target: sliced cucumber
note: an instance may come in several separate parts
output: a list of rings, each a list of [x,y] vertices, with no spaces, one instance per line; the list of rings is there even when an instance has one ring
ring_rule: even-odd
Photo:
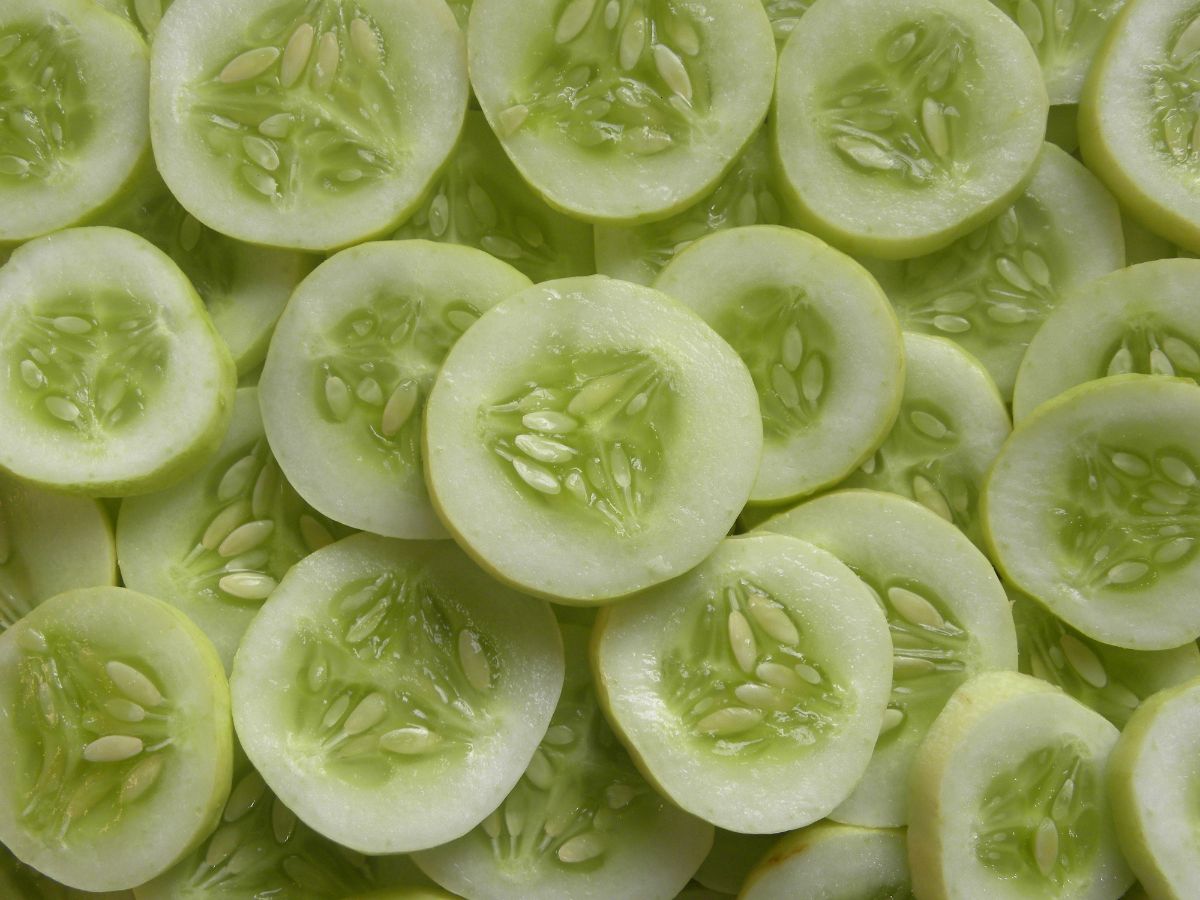
[[[783,46],[800,18],[812,4],[815,0],[760,0],[770,19],[778,50],[782,50]]]
[[[152,36],[161,20],[165,9],[171,4],[172,0],[97,0],[101,5],[136,25],[148,38]]]
[[[312,554],[289,571],[247,630],[236,656],[231,683],[236,727],[245,752],[278,798],[319,834],[364,853],[399,853],[436,846],[466,833],[500,803],[521,776],[547,728],[562,685],[562,646],[549,607],[495,584],[450,543],[400,542],[365,534],[348,538]]]
[[[1048,115],[1046,141],[1056,145],[1069,154],[1077,154],[1079,146],[1078,127],[1078,103],[1059,105],[1052,105]]]
[[[1166,239],[1155,233],[1128,216],[1122,215],[1122,226],[1126,247],[1126,265],[1131,266],[1155,260],[1173,258],[1182,255],[1179,248]]]
[[[417,240],[365,244],[340,252],[316,269],[296,290],[273,336],[260,382],[263,421],[268,439],[286,477],[310,504],[337,521],[383,535],[413,539],[444,538],[446,534],[431,507],[423,477],[421,439],[425,400],[445,355],[466,328],[496,302],[531,285],[529,279],[507,264],[476,249]]]
[[[738,895],[750,872],[765,856],[778,840],[778,835],[762,834],[746,834],[716,829],[712,848],[693,878],[697,883],[715,892],[726,895]]]

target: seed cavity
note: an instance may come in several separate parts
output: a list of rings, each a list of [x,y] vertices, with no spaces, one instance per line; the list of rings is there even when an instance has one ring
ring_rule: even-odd
[[[735,609],[729,613],[727,625],[729,640],[735,660],[741,669],[748,673],[753,671],[757,660],[757,644],[752,630],[748,621],[741,611]]]
[[[554,36],[555,42],[561,44],[567,43],[581,34],[593,15],[596,5],[596,0],[570,0],[559,19]]]
[[[739,707],[726,707],[709,714],[703,718],[697,723],[696,728],[699,732],[719,737],[740,733],[755,727],[762,721],[763,715],[762,711]]]
[[[231,823],[239,820],[249,813],[263,798],[266,793],[266,783],[257,771],[251,771],[240,779],[231,791],[223,813],[224,821]]]
[[[342,730],[349,735],[356,735],[368,730],[383,720],[387,713],[387,702],[382,694],[376,692],[368,695],[358,704],[343,723]]]
[[[1039,870],[1043,876],[1048,877],[1056,865],[1059,853],[1060,840],[1057,826],[1053,819],[1045,816],[1039,824],[1034,834],[1033,843],[1033,855]]]
[[[266,519],[246,523],[236,528],[221,542],[217,552],[223,557],[229,558],[243,554],[258,547],[266,541],[274,531],[275,524],[272,520]]]
[[[591,831],[573,837],[564,842],[558,849],[556,854],[559,860],[567,864],[577,864],[594,859],[602,855],[606,849],[605,841],[598,833]]]
[[[890,604],[900,616],[911,624],[931,628],[943,628],[946,624],[945,620],[934,605],[924,597],[906,588],[895,586],[887,589],[887,596]]]

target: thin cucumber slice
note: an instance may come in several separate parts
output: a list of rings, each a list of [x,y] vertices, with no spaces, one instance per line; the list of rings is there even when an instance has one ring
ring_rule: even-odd
[[[1078,384],[1108,376],[1132,373],[1180,376],[1200,380],[1200,310],[1196,303],[1196,285],[1200,277],[1200,260],[1183,258],[1150,262],[1114,272],[1075,291],[1049,318],[1031,342],[1019,371],[1013,399],[1014,419],[1019,423],[1039,405]]]
[[[896,493],[914,499],[961,529],[978,545],[983,541],[977,509],[984,478],[1011,429],[1006,408],[990,376],[976,360],[947,339],[905,333],[906,380],[900,414],[886,441],[862,467],[843,482],[841,487],[859,487]]]
[[[1104,780],[1107,761],[1119,731],[1101,716],[1042,681],[1015,673],[995,672],[978,675],[958,689],[929,732],[915,761],[910,787],[909,859],[915,895],[929,900],[986,897],[990,900],[1027,900],[1031,897],[1098,900],[1115,900],[1133,883],[1133,877],[1117,848]]]
[[[1046,140],[1071,154],[1076,154],[1079,148],[1078,125],[1078,103],[1059,105],[1052,105],[1048,114]]]
[[[159,598],[181,610],[208,635],[228,672],[242,636],[263,602],[290,567],[306,555],[345,535],[345,530],[311,510],[284,479],[268,448],[260,416],[257,390],[248,387],[237,391],[232,422],[223,442],[202,472],[166,490],[124,501],[117,526],[117,552],[124,585]]]
[[[149,151],[149,132],[146,112],[149,54],[136,29],[90,0],[5,0],[0,16],[0,126],[0,244],[21,241],[77,224],[112,200],[131,179]]]
[[[565,686],[549,728],[522,779],[501,805],[467,836],[443,846],[414,855],[417,864],[445,888],[470,900],[559,900],[605,900],[634,896],[642,900],[670,900],[688,881],[712,843],[713,826],[677,809],[648,786],[608,727],[596,701],[587,658],[588,629],[567,624],[562,628],[567,660]]]
[[[713,847],[693,878],[696,882],[713,891],[727,895],[736,895],[740,891],[750,872],[766,855],[778,840],[778,835],[760,834],[745,834],[717,829],[714,835]]]
[[[656,290],[597,276],[548,282],[502,301],[468,330],[448,354],[426,406],[425,461],[431,496],[446,525],[482,565],[521,589],[579,605],[603,603],[684,573],[704,559],[728,532],[750,492],[759,463],[763,436],[757,396],[750,374],[735,352],[699,317]]]
[[[877,900],[910,900],[912,896],[905,835],[902,830],[869,829],[831,823],[819,823],[791,834],[781,840],[750,874],[738,900],[794,900],[800,896],[808,900],[851,900],[856,897]]]
[[[165,9],[171,4],[172,0],[97,0],[101,5],[136,25],[148,39],[152,36],[161,21]]]
[[[0,636],[0,744],[7,748],[0,771],[0,839],[24,862],[71,887],[95,891],[127,889],[156,877],[213,830],[230,786],[233,752],[228,688],[220,662],[210,643],[186,617],[163,602],[127,589],[108,587],[69,591],[44,602]]]
[[[91,227],[63,231],[22,245],[0,271],[0,419],[7,425],[0,433],[0,465],[22,478],[51,487],[96,495],[124,495],[157,489],[194,471],[219,443],[229,419],[235,380],[234,364],[191,284],[169,257],[137,235],[115,228]]]
[[[1200,559],[1195,522],[1200,509],[1200,467],[1195,448],[1200,445],[1200,388],[1193,382],[1156,376],[1123,375],[1081,385],[1038,408],[1012,433],[987,479],[981,513],[992,558],[1006,579],[1081,632],[1104,643],[1137,650],[1160,650],[1179,646],[1200,636]]]
[[[340,252],[317,268],[296,290],[276,329],[260,381],[263,420],[267,437],[285,475],[307,502],[336,521],[387,536],[420,540],[447,537],[430,503],[423,476],[421,438],[425,402],[442,361],[459,336],[500,299],[530,286],[529,279],[507,264],[477,249],[417,240],[365,244]]]
[[[702,238],[674,259],[659,275],[654,286],[691,307],[733,346],[750,370],[757,390],[764,434],[763,457],[750,497],[751,503],[779,503],[835,484],[861,465],[887,437],[899,412],[904,386],[904,356],[899,326],[885,295],[867,271],[849,257],[803,232],[777,226],[750,226],[722,231]]]
[[[552,210],[520,177],[480,112],[468,111],[462,136],[445,169],[419,210],[392,236],[397,239],[420,238],[479,248],[508,263],[535,282],[576,275],[587,275],[595,272],[593,227]]]
[[[1031,177],[1043,141],[1048,104],[1036,57],[1021,30],[986,0],[839,0],[814,6],[799,20],[780,56],[774,114],[776,148],[802,226],[847,251],[895,259],[931,253],[993,218],[1015,200]]]
[[[1067,293],[1124,265],[1124,249],[1119,210],[1111,195],[1080,163],[1055,146],[1044,145],[1033,179],[1018,200],[997,218],[939,252],[903,262],[866,261],[895,306],[903,329],[952,339],[985,365],[1005,400],[1011,399],[1017,371],[1027,346],[1045,319]]]
[[[599,697],[616,729],[647,778],[677,805],[723,828],[746,833],[775,833],[808,825],[828,814],[849,795],[867,768],[888,700],[892,671],[887,623],[869,588],[831,554],[793,537],[767,534],[728,539],[705,562],[684,576],[640,595],[636,601],[601,610],[593,637],[593,661]]]
[[[655,0],[475,0],[468,28],[471,78],[480,106],[518,170],[551,206],[589,222],[623,224],[664,218],[689,206],[714,187],[765,118],[773,89],[775,55],[770,24],[759,0],[703,0],[687,4]]]
[[[852,794],[829,815],[841,823],[893,828],[907,823],[907,779],[922,738],[955,689],[974,674],[988,670],[1017,668],[1017,639],[1008,599],[988,559],[956,528],[918,503],[894,495],[870,491],[843,491],[820,497],[767,521],[757,530],[793,536],[828,551],[845,563],[872,589],[888,620],[892,643],[892,692],[871,763]]]
[[[151,68],[150,123],[158,169],[174,195],[201,223],[242,241],[297,249],[330,250],[387,232],[412,212],[450,153],[462,126],[468,94],[464,38],[443,0],[357,0],[353,5],[305,0],[175,0],[155,35]]]
[[[501,802],[523,773],[548,726],[562,685],[562,645],[549,607],[494,583],[449,542],[401,542],[363,533],[313,553],[291,569],[251,623],[238,650],[231,679],[236,727],[245,752],[277,797],[318,833],[366,854],[401,853],[438,845],[465,834]]]

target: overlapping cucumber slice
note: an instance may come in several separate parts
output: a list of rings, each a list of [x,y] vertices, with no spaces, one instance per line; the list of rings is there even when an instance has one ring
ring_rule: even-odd
[[[778,50],[781,50],[799,19],[812,4],[813,0],[760,0],[770,19]]]
[[[712,848],[693,878],[697,883],[721,895],[736,895],[740,891],[750,872],[766,855],[778,840],[777,835],[763,834],[745,834],[716,828]]]
[[[840,898],[871,898],[875,900],[908,900],[913,896],[907,859],[905,833],[899,829],[873,829],[823,822],[790,834],[779,841],[762,862],[752,870],[739,896],[743,900],[793,900],[800,897]]]
[[[562,686],[562,644],[554,619],[546,605],[495,584],[449,542],[401,542],[360,534],[326,547],[293,567],[251,623],[237,652],[231,683],[237,732],[248,756],[277,797],[319,834],[364,853],[399,853],[436,846],[465,834],[501,802],[524,772],[548,726]]]
[[[159,24],[166,9],[171,4],[172,0],[97,0],[101,5],[128,20],[138,27],[148,38],[152,37]]]

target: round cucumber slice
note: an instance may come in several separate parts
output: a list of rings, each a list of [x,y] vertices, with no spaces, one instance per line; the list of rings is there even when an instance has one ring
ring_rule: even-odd
[[[912,895],[906,852],[905,833],[901,830],[869,829],[831,823],[819,823],[791,834],[779,841],[769,854],[750,874],[746,884],[739,896],[740,900],[792,900],[801,896],[809,900],[837,900],[855,898],[870,898],[874,900],[908,900]]]
[[[708,889],[723,895],[738,895],[750,872],[766,855],[778,840],[778,835],[762,834],[746,834],[716,829],[714,835],[713,846],[700,868],[695,873],[694,880]]]
[[[149,135],[146,115],[149,52],[135,29],[90,0],[4,0],[0,20],[0,140],[0,243],[21,241],[78,223],[116,197],[149,153]]]
[[[468,28],[471,78],[480,106],[518,170],[551,206],[588,221],[619,224],[659,219],[683,210],[713,188],[765,118],[773,88],[775,55],[770,24],[759,0],[704,0],[688,4],[650,0],[474,0]]]
[[[1117,847],[1104,780],[1106,763],[1119,734],[1116,728],[1098,714],[1044,682],[1018,673],[992,672],[975,676],[954,694],[930,730],[915,760],[910,787],[909,859],[915,895],[930,900],[977,897],[999,900],[1027,900],[1031,897],[1100,900],[1116,900],[1134,881]]]
[[[1007,580],[1084,634],[1102,642],[1136,650],[1160,650],[1179,646],[1200,637],[1200,557],[1196,552],[1196,517],[1200,510],[1200,465],[1194,448],[1200,445],[1200,388],[1193,382],[1156,376],[1126,375],[1083,384],[1040,407],[1021,423],[997,459],[986,484],[981,512],[991,556]]]
[[[7,427],[0,431],[0,465],[30,482],[83,493],[124,495],[154,490],[193,471],[218,444],[229,419],[235,380],[234,365],[188,279],[166,255],[140,237],[115,228],[93,227],[67,230],[32,241],[18,249],[0,271],[0,414]]]
[[[549,728],[522,779],[501,805],[469,834],[449,844],[415,854],[416,863],[445,888],[470,900],[559,900],[604,900],[634,896],[642,900],[670,900],[685,886],[712,843],[713,826],[675,808],[646,784],[608,727],[597,704],[588,667],[588,630],[567,624],[562,629],[567,659],[564,689]]]
[[[251,623],[238,649],[231,681],[236,729],[247,755],[279,799],[319,834],[364,853],[399,853],[436,846],[464,834],[496,807],[519,779],[547,728],[562,685],[562,646],[554,618],[547,606],[494,583],[449,542],[401,542],[363,533],[314,552],[291,569]]]
[[[1056,147],[1045,144],[1032,180],[1018,200],[997,218],[939,252],[903,262],[865,261],[896,307],[903,329],[949,338],[980,359],[1006,400],[1011,399],[1017,371],[1027,346],[1045,319],[1067,293],[1124,265],[1124,250],[1119,209],[1105,189],[1080,163]]]
[[[260,381],[263,420],[267,437],[286,477],[309,503],[336,521],[387,536],[422,540],[447,537],[430,504],[423,476],[421,438],[425,402],[441,362],[463,331],[496,302],[531,285],[529,279],[507,264],[477,249],[408,239],[362,245],[340,252],[317,268],[296,290],[276,329]]]
[[[893,828],[907,823],[907,780],[920,741],[957,686],[982,670],[1017,669],[1017,639],[1008,600],[989,560],[956,528],[924,507],[902,497],[871,491],[844,491],[817,498],[769,520],[757,530],[794,536],[829,552],[846,564],[872,589],[888,620],[893,648],[892,691],[872,760],[853,793],[829,815],[838,822]]]
[[[1048,105],[1036,57],[1020,29],[986,0],[840,0],[815,6],[799,20],[780,56],[775,108],[775,139],[783,174],[803,226],[847,251],[897,259],[931,253],[993,218],[1015,200],[1031,177],[1043,141]]]
[[[867,768],[887,704],[892,671],[887,621],[868,587],[832,555],[793,537],[768,534],[727,539],[708,559],[685,576],[641,594],[636,601],[602,609],[593,636],[593,663],[600,700],[640,769],[671,801],[722,828],[747,833],[775,833],[807,825],[828,814],[849,795]]]
[[[1013,401],[1014,419],[1020,422],[1039,405],[1078,384],[1112,375],[1133,373],[1181,376],[1200,380],[1200,311],[1195,302],[1195,286],[1200,276],[1200,260],[1183,258],[1155,261],[1123,269],[1078,289],[1051,315],[1032,341],[1019,371]]]
[[[220,662],[207,638],[180,613],[158,600],[123,588],[104,587],[69,591],[44,602],[0,636],[0,743],[7,749],[0,770],[0,839],[24,862],[71,887],[95,891],[128,889],[158,875],[213,830],[230,785],[233,752],[228,689]]]
[[[851,258],[803,232],[776,226],[751,226],[722,231],[703,238],[677,256],[657,277],[655,287],[689,305],[732,345],[752,373],[761,409],[764,441],[761,465],[749,498],[752,503],[778,503],[835,484],[864,462],[886,438],[900,410],[904,383],[904,358],[900,331],[894,313],[875,280]]]
[[[353,7],[296,0],[176,0],[155,35],[151,71],[150,112],[152,138],[160,172],[173,193],[195,218],[217,231],[248,242],[310,250],[330,250],[386,232],[412,212],[451,151],[461,129],[468,95],[464,39],[447,5],[439,0],[357,0]]]
[[[754,382],[738,355],[699,317],[656,290],[599,276],[548,282],[508,298],[484,315],[451,349],[428,400],[425,425],[426,474],[432,498],[447,526],[480,563],[520,589],[581,605],[606,602],[684,573],[704,559],[730,530],[754,483],[762,446],[762,428]]]

